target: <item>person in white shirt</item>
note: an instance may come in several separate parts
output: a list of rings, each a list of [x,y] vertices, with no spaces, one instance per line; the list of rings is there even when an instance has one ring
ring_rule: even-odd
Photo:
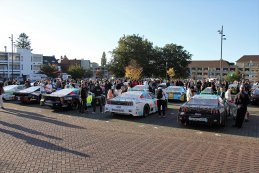
[[[229,88],[225,93],[225,99],[230,102],[233,101],[231,95],[232,88]]]
[[[186,93],[186,97],[187,101],[190,101],[191,98],[194,94],[193,95],[194,87],[192,86],[188,88]]]
[[[52,93],[52,85],[50,81],[49,80],[45,86],[45,89],[46,93]]]

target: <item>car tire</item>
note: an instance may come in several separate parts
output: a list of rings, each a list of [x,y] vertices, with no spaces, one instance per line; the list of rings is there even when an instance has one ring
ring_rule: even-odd
[[[79,106],[79,102],[76,100],[72,101],[72,102],[70,106],[72,110],[78,110]]]
[[[221,122],[220,123],[220,127],[225,127],[226,125],[226,119],[227,121],[226,113],[223,117]]]
[[[188,122],[183,120],[180,121],[182,126],[187,126],[188,124]]]
[[[143,111],[143,117],[147,117],[149,114],[149,109],[150,111],[149,106],[145,105]]]

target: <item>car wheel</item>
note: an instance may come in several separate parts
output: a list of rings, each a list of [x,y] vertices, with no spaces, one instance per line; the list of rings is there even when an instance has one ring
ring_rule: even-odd
[[[183,126],[187,126],[188,125],[187,121],[182,120],[180,121]]]
[[[145,104],[143,111],[143,117],[147,117],[149,114],[149,107],[146,105]]]
[[[71,105],[70,105],[72,110],[77,110],[79,107],[79,102],[77,100],[73,100],[75,101],[72,101]]]
[[[226,119],[226,113],[222,118],[221,122],[220,123],[220,127],[225,127],[226,125],[226,121],[227,117]]]

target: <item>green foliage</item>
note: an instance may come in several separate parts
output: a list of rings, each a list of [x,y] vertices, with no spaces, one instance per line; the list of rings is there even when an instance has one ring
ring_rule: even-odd
[[[31,42],[29,38],[25,33],[21,33],[17,39],[16,42],[16,44],[15,44],[17,48],[21,48],[25,49],[32,50],[31,47]]]
[[[163,48],[157,47],[153,48],[153,43],[144,38],[134,34],[134,35],[124,36],[119,39],[118,46],[112,52],[112,58],[108,65],[108,70],[113,73],[117,77],[123,77],[125,73],[125,67],[129,66],[130,60],[134,60],[143,68],[142,75],[145,77],[165,77],[167,72],[166,65],[167,62],[167,67],[172,67],[175,71],[175,78],[183,78],[188,77],[189,73],[188,72],[188,64],[190,63],[192,55],[188,52],[181,46],[174,44],[166,44]]]
[[[106,66],[107,61],[105,52],[103,52],[101,60],[101,65],[102,67]]]
[[[82,68],[81,69],[80,65],[71,65],[70,67],[69,65],[68,72],[72,77],[74,79],[82,79],[85,75],[86,71]]]
[[[185,50],[184,50],[183,46],[181,46],[174,44],[166,44],[162,49],[162,59],[167,62],[167,67],[171,67],[174,69],[175,73],[174,79],[175,78],[186,78],[189,76],[188,65],[190,64],[191,60],[191,54]]]
[[[54,78],[58,77],[58,69],[56,65],[49,65],[45,64],[41,66],[40,72],[45,74],[49,77]]]
[[[123,77],[125,73],[125,67],[129,65],[130,60],[136,60],[136,61],[143,69],[143,75],[146,76],[150,75],[150,67],[146,65],[149,63],[149,59],[151,59],[153,50],[152,43],[145,39],[137,35],[132,35],[126,36],[124,35],[123,37],[119,39],[118,43],[118,47],[117,47],[111,52],[112,54],[112,58],[108,65],[108,69],[117,77]]]
[[[235,81],[239,81],[241,79],[242,75],[238,69],[236,69],[235,72],[229,72],[224,78],[225,80],[231,83]]]

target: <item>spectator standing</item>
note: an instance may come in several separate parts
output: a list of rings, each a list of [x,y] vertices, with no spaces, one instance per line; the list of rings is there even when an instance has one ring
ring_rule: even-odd
[[[249,97],[247,92],[245,92],[245,88],[242,84],[240,87],[240,92],[236,95],[235,102],[234,102],[237,106],[237,114],[235,122],[235,125],[232,126],[236,127],[241,128],[244,120],[245,115],[247,111],[247,106],[249,102]]]
[[[97,101],[99,104],[100,108],[100,112],[102,112],[102,103],[103,105],[102,100],[102,94],[103,92],[98,82],[97,81],[95,88],[94,86],[93,92],[95,96],[93,100],[93,113],[97,112],[96,111]]]
[[[193,94],[194,90],[194,87],[192,86],[188,88],[186,93],[186,97],[187,101],[190,101],[191,97],[195,94]]]
[[[166,105],[166,98],[165,94],[162,89],[163,88],[159,88],[157,91],[157,100],[158,98],[157,102],[158,106],[158,113],[160,118],[161,116],[161,108],[162,106],[162,111],[163,117],[165,117]]]
[[[88,95],[88,88],[87,84],[83,81],[81,82],[81,86],[79,90],[80,104],[79,111],[80,113],[84,113],[85,111],[86,109],[87,111],[87,100],[86,102]]]
[[[3,105],[3,97],[4,91],[3,87],[4,85],[1,81],[0,86],[0,105],[2,109],[5,109]]]

